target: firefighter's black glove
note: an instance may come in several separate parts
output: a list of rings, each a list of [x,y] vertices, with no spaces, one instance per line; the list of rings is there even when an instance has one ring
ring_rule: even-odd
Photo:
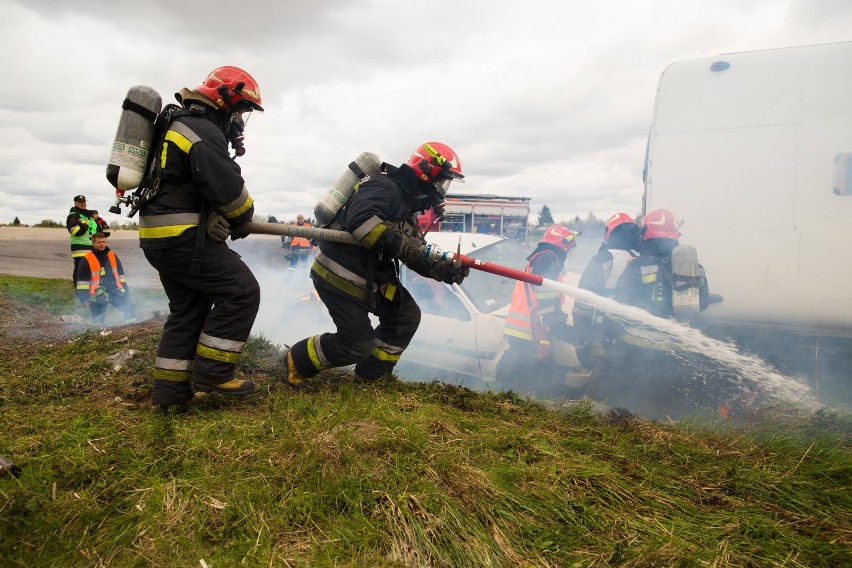
[[[223,244],[231,233],[229,223],[223,216],[215,213],[211,213],[206,224],[206,230],[210,238],[215,241]]]
[[[425,261],[426,242],[416,237],[412,237],[403,233],[400,235],[402,239],[400,250],[396,257],[407,266],[414,267]]]
[[[429,276],[438,281],[448,284],[461,284],[465,278],[469,275],[469,267],[455,266],[451,260],[444,260],[433,263],[429,268]]]
[[[233,227],[231,231],[231,241],[236,240],[244,238],[248,236],[248,233],[240,231],[240,225],[236,225],[238,226]]]

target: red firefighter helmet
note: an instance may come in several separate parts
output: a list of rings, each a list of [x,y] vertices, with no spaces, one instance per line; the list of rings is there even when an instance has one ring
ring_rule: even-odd
[[[195,91],[203,95],[218,106],[227,111],[236,112],[248,110],[264,111],[261,105],[261,94],[257,83],[251,75],[238,67],[228,66],[223,66],[212,71],[201,85],[195,88]]]
[[[680,234],[677,222],[674,215],[668,210],[664,209],[658,209],[648,213],[642,220],[641,229],[641,236],[642,240],[658,238],[666,238],[675,240],[679,240]]]
[[[443,199],[446,195],[450,182],[454,180],[463,181],[463,177],[460,160],[455,152],[447,145],[437,142],[428,142],[417,148],[409,159],[407,163],[421,180],[433,184]]]
[[[627,214],[622,212],[620,212],[615,214],[607,221],[604,232],[603,243],[607,243],[611,234],[615,228],[626,223],[631,223],[635,225],[638,230],[638,225],[634,219]]]
[[[572,231],[566,227],[559,225],[553,225],[546,230],[540,242],[554,245],[566,252],[577,246],[576,239],[579,233]]]

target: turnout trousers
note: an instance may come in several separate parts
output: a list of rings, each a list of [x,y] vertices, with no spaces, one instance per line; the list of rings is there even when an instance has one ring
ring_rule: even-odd
[[[194,275],[190,273],[195,245],[195,238],[187,242],[166,249],[145,249],[144,254],[149,263],[157,270],[169,302],[170,313],[164,326],[155,364],[152,400],[157,405],[183,404],[193,398],[194,390],[205,390],[205,385],[218,385],[233,380],[236,365],[247,341],[259,308],[260,290],[257,280],[238,254],[228,248],[226,244],[207,239],[203,251],[199,273]]]
[[[379,294],[375,296],[375,307],[371,310],[365,302],[331,290],[315,282],[315,289],[326,307],[337,329],[336,333],[326,333],[301,340],[293,346],[291,351],[294,365],[302,376],[311,377],[321,370],[355,364],[355,377],[366,380],[375,380],[391,372],[416,332],[421,318],[420,308],[408,292],[400,286],[398,290],[401,301],[392,301]],[[369,316],[371,312],[379,318],[379,325],[374,329]]]

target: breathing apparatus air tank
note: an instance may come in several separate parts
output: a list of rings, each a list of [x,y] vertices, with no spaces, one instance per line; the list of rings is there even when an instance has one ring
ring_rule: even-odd
[[[125,191],[137,188],[145,175],[154,140],[155,128],[155,121],[162,108],[162,98],[158,92],[147,86],[138,85],[130,88],[123,103],[119,122],[106,171],[106,177],[116,190],[116,203],[110,211],[117,210]]]
[[[335,183],[325,193],[314,208],[314,215],[317,225],[321,227],[327,226],[333,221],[340,210],[347,202],[353,193],[357,184],[367,176],[380,173],[382,162],[378,155],[370,152],[363,152],[351,163]]]

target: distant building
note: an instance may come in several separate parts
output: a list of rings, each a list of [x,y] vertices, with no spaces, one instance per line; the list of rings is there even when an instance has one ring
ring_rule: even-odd
[[[430,231],[481,233],[500,235],[510,238],[524,245],[528,245],[528,225],[530,210],[530,197],[507,197],[494,195],[448,194],[446,198],[443,217],[437,221],[434,213],[431,209],[418,217],[418,222],[423,231],[430,227]]]

